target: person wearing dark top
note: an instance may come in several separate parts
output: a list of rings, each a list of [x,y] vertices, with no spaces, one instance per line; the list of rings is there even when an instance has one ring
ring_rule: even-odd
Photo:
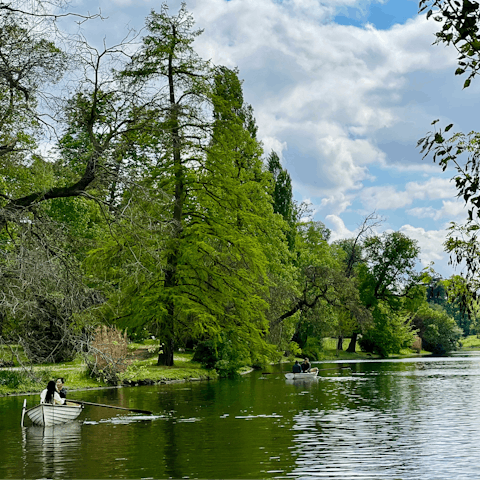
[[[298,361],[295,361],[295,363],[292,370],[294,374],[295,373],[302,373],[302,369]]]
[[[61,398],[65,399],[67,394],[67,390],[64,386],[64,379],[62,378],[57,378],[56,383],[56,390],[59,394]]]
[[[310,371],[311,365],[308,358],[305,358],[305,359],[301,366],[303,374],[304,373],[308,373]]]

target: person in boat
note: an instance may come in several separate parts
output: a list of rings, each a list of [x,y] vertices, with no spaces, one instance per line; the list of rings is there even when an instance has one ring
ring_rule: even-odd
[[[298,359],[293,366],[292,371],[294,373],[302,373],[302,369],[298,361]]]
[[[63,378],[57,378],[56,381],[56,390],[59,394],[61,398],[65,399],[67,395],[67,390],[64,386],[65,381],[64,380]]]
[[[56,389],[56,384],[53,380],[48,382],[47,388],[42,391],[40,395],[40,403],[49,403],[54,405],[58,404],[61,405],[65,403],[65,399],[61,398],[59,394]]]
[[[310,372],[311,366],[311,365],[308,358],[305,358],[303,364],[302,362],[301,368],[303,373],[307,373]]]

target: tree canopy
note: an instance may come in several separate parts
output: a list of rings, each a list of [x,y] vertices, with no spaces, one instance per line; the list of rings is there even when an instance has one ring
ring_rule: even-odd
[[[354,349],[357,335],[363,334],[383,356],[409,342],[412,335],[405,299],[415,294],[420,278],[414,271],[419,246],[399,232],[375,234],[376,216],[368,216],[356,238],[331,242],[330,232],[321,221],[307,217],[304,206],[295,202],[290,176],[276,151],[266,155],[259,140],[253,107],[245,102],[240,72],[202,59],[194,49],[194,40],[201,35],[184,3],[173,15],[165,4],[148,16],[140,46],[130,41],[98,50],[83,39],[71,51],[48,12],[26,12],[23,4],[12,3],[0,10],[0,279],[3,295],[0,299],[0,337],[21,343],[32,361],[62,361],[87,348],[100,324],[120,328],[133,340],[154,336],[158,341],[158,363],[172,367],[177,348],[196,348],[196,358],[228,375],[244,364],[259,365],[279,359],[280,355],[307,352],[318,355],[323,337],[352,335]],[[46,22],[46,28],[30,28],[33,20]],[[50,149],[41,148],[47,139]]]

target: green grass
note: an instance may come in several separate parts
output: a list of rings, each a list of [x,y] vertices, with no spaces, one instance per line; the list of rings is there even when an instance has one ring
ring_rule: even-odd
[[[337,351],[337,338],[323,338],[323,348],[321,360],[347,360],[364,359],[379,358],[379,356],[368,353],[362,352],[357,344],[355,353],[350,353],[346,352],[351,338],[345,338],[343,344],[343,350]],[[399,354],[391,355],[391,357],[411,357],[418,354],[417,352],[409,348],[404,348]],[[431,353],[423,350],[419,353],[422,355],[427,355]],[[479,347],[480,345],[480,339],[479,341]]]
[[[22,362],[26,362],[27,358],[23,352],[23,348],[19,345],[9,345],[11,346],[4,345],[0,345],[0,360],[8,362],[13,361],[14,366],[19,366],[19,363],[16,356],[17,354]],[[11,354],[13,349],[14,355]]]
[[[122,378],[132,383],[149,380],[156,382],[177,380],[202,379],[208,379],[217,378],[218,376],[215,370],[209,370],[202,367],[200,363],[192,362],[193,353],[185,352],[174,354],[174,366],[169,367],[157,365],[157,357],[155,353],[148,359],[135,361],[122,376]]]
[[[461,350],[480,350],[480,338],[476,335],[471,335],[469,336],[461,339],[460,341],[462,345],[460,349]]]
[[[72,361],[59,364],[45,364],[33,366],[33,376],[19,370],[12,370],[4,369],[0,370],[0,396],[23,393],[38,393],[44,389],[49,380],[59,377],[65,378],[65,385],[69,391],[103,387],[108,385],[102,381],[88,376],[88,370],[80,356]],[[143,344],[135,344],[137,350],[141,350],[148,358],[141,360],[133,360],[133,362],[121,376],[122,380],[129,384],[175,381],[197,379],[211,379],[218,378],[216,371],[204,369],[199,363],[192,361],[193,353],[184,352],[174,355],[174,367],[157,366],[157,355],[153,349]],[[129,350],[134,352],[135,348]]]

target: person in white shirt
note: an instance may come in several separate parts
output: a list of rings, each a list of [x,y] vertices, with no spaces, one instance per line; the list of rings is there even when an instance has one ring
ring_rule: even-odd
[[[42,391],[40,395],[40,403],[48,403],[56,405],[57,404],[61,405],[65,403],[65,399],[61,398],[59,394],[56,390],[56,385],[54,381],[48,381],[47,388]]]

